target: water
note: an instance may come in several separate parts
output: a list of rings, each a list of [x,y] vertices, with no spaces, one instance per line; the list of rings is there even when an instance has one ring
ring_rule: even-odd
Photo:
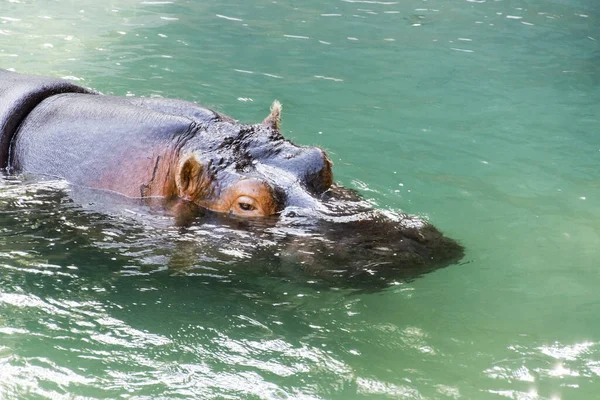
[[[598,160],[600,156],[600,3],[593,0],[346,1],[160,2],[122,0],[117,2],[9,0],[0,5],[0,67],[66,78],[108,94],[175,97],[198,102],[247,122],[261,121],[274,97],[284,103],[283,130],[297,143],[320,145],[330,151],[337,182],[358,189],[378,206],[422,215],[467,248],[466,262],[375,293],[355,293],[243,270],[261,262],[234,252],[221,270],[201,273],[187,267],[197,255],[194,232],[179,233],[163,214],[138,216],[138,209],[93,209],[78,201],[65,183],[2,180],[0,193],[0,399],[138,398],[255,398],[276,399],[427,398],[596,399],[600,373],[599,275],[597,261],[600,257]]]

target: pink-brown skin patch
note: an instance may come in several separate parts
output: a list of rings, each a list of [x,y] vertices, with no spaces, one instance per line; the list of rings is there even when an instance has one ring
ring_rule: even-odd
[[[229,187],[218,190],[214,180],[207,176],[202,165],[194,155],[190,155],[181,162],[176,178],[177,196],[210,210],[249,217],[256,217],[272,215],[277,212],[278,205],[268,184],[262,181],[250,178],[241,180]],[[163,196],[172,197],[176,194],[165,192]]]

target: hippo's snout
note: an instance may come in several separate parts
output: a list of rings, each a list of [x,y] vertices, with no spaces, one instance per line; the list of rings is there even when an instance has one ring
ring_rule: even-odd
[[[353,286],[364,284],[368,286],[389,284],[391,281],[412,279],[430,271],[456,263],[464,257],[464,248],[456,241],[443,235],[439,230],[429,223],[415,216],[375,209],[355,191],[334,185],[331,190],[322,196],[321,207],[308,210],[296,209],[286,209],[280,219],[280,224],[292,227],[301,234],[289,235],[287,244],[282,254],[286,259],[298,262],[306,273],[334,282],[346,281]]]

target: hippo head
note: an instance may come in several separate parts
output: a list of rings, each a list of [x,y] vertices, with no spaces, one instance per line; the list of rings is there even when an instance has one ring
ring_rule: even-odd
[[[213,211],[229,213],[245,217],[260,217],[278,214],[287,207],[319,208],[321,204],[320,198],[333,185],[332,163],[321,148],[298,146],[285,139],[280,132],[281,103],[275,101],[272,106],[270,115],[260,124],[244,125],[227,120],[209,125],[204,132],[193,139],[183,148],[176,177],[177,194],[181,197]]]
[[[206,127],[206,133],[191,140],[182,149],[176,185],[180,196],[206,209],[218,212],[213,215],[219,222],[246,230],[259,226],[255,232],[267,232],[267,241],[278,243],[277,248],[267,251],[296,264],[311,275],[338,283],[342,281],[386,283],[390,280],[409,279],[431,270],[452,264],[463,257],[463,247],[420,218],[401,213],[376,209],[356,192],[333,183],[332,163],[321,148],[297,146],[285,139],[279,131],[281,105],[275,101],[268,116],[261,124],[244,125],[224,120]],[[276,218],[263,218],[275,214]]]

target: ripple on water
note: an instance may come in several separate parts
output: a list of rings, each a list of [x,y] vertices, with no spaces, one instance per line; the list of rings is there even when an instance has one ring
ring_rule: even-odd
[[[118,211],[76,206],[54,193],[67,190],[0,180],[0,398],[252,398],[538,398],[596,398],[600,370],[596,302],[598,237],[594,201],[597,197],[597,56],[596,2],[467,0],[450,3],[446,0],[301,2],[237,2],[233,3],[121,0],[118,5],[94,1],[32,2],[8,0],[0,13],[0,58],[5,68],[60,76],[117,93],[183,97],[225,110],[246,109],[282,95],[293,108],[285,121],[303,143],[316,142],[335,151],[337,175],[378,199],[429,212],[461,235],[476,256],[460,269],[440,271],[419,282],[402,282],[385,293],[349,295],[338,288],[326,289],[299,273],[296,263],[284,264],[286,279],[270,276],[277,269],[263,257],[250,264],[248,237],[206,225],[180,231],[165,219],[128,205]],[[302,227],[275,228],[273,235],[302,235]],[[268,273],[243,275],[240,270],[265,267]],[[327,110],[318,118],[304,118],[314,109]],[[384,195],[400,188],[404,197],[396,199]],[[310,256],[293,247],[290,256]],[[350,153],[362,162],[348,163]]]

